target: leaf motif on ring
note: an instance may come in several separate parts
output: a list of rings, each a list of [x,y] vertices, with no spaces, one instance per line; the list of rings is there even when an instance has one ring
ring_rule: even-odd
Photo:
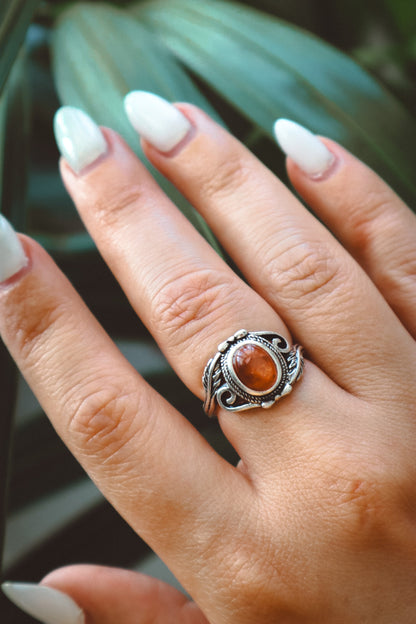
[[[243,409],[251,409],[260,406],[256,405],[247,403],[242,405],[234,406],[235,402],[237,399],[237,395],[231,391],[227,385],[224,385],[217,391],[216,396],[217,401],[219,406],[228,411],[240,411]],[[227,394],[231,395],[227,399],[226,397],[224,403],[223,397]]]

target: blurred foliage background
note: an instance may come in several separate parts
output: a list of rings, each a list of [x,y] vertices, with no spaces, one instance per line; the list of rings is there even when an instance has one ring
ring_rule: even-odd
[[[188,100],[200,105],[246,143],[272,169],[285,180],[284,159],[271,140],[272,121],[279,116],[290,117],[318,132],[339,140],[382,174],[413,208],[416,204],[416,150],[416,3],[412,0],[245,0],[231,4],[219,0],[154,0],[138,2],[87,3],[64,0],[6,0],[0,6],[0,209],[18,229],[32,235],[48,249],[134,366],[188,417],[223,455],[235,462],[234,454],[213,423],[206,421],[199,404],[178,381],[132,311],[118,285],[98,255],[63,188],[57,168],[58,155],[52,132],[52,118],[61,103],[81,106],[99,122],[118,129],[142,158],[139,142],[126,121],[122,109],[122,96],[133,88],[152,90],[172,100]],[[56,436],[29,389],[17,373],[4,347],[0,349],[0,386],[2,401],[0,424],[0,542],[3,579],[37,581],[52,568],[74,562],[92,562],[133,567],[165,575],[145,546],[104,500]],[[215,241],[203,222],[171,186],[158,177],[163,187],[215,247]],[[0,596],[1,622],[31,622]]]

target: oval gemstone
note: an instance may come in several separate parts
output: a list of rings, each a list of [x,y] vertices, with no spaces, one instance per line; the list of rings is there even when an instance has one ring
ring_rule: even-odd
[[[276,382],[278,373],[276,365],[274,361],[267,351],[259,345],[245,344],[235,351],[232,360],[232,364],[234,371],[238,378],[246,387],[257,392],[266,392],[272,388]]]

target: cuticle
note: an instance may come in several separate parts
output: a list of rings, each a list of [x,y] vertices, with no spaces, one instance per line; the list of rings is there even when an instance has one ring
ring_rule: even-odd
[[[328,167],[321,173],[310,175],[309,176],[310,179],[315,182],[321,182],[326,180],[334,174],[341,164],[341,158],[332,152],[331,151],[332,156],[332,160]]]
[[[74,171],[70,165],[69,166],[76,177],[83,177],[98,166],[109,156],[110,152],[111,151],[107,148],[106,152],[105,152],[101,154],[92,162],[79,171]]]
[[[106,146],[106,151],[101,154],[94,160],[90,163],[78,171],[74,169],[68,161],[64,157],[63,160],[64,164],[75,177],[79,178],[83,177],[89,173],[97,166],[98,166],[106,159],[114,153],[114,149],[113,142],[111,134],[111,129],[106,127],[100,126],[100,130],[105,140]]]
[[[30,272],[33,266],[33,261],[25,241],[20,240],[24,250],[26,261],[22,268],[7,279],[1,282],[0,283],[0,291],[3,292],[11,288],[21,280],[26,274]]]
[[[187,133],[179,143],[167,152],[161,152],[165,158],[172,158],[178,155],[195,137],[198,131],[196,127],[191,123],[191,127]]]

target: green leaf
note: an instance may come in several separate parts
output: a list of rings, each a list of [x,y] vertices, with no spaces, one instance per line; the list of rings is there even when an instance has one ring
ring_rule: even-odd
[[[204,108],[212,117],[219,117],[172,56],[148,31],[128,14],[108,6],[80,2],[63,14],[57,24],[53,38],[53,70],[59,95],[64,104],[76,106],[88,112],[99,124],[112,127],[120,133],[149,168],[161,186],[190,220],[218,251],[218,246],[208,226],[177,190],[166,179],[147,163],[141,148],[139,138],[127,120],[123,107],[123,98],[130,90],[137,89],[155,92],[169,100],[186,100]]]
[[[4,86],[10,71],[21,47],[39,0],[5,0],[0,5],[0,94]]]
[[[310,34],[270,16],[246,7],[220,0],[205,0],[199,3],[192,0],[155,0],[133,7],[133,14],[152,29],[181,61],[251,120],[271,136],[273,121],[278,117],[290,117],[318,133],[326,135],[340,142],[375,169],[408,201],[415,203],[416,191],[414,180],[416,132],[416,122],[399,102],[351,59]]]
[[[416,15],[416,3],[412,0],[384,0],[384,2],[391,14],[397,26],[402,34],[407,37],[411,37],[415,35]]]
[[[25,212],[25,192],[27,177],[26,138],[27,121],[28,115],[26,86],[25,77],[25,57],[21,53],[10,74],[0,97],[0,211],[6,215],[18,229],[23,229]],[[12,428],[12,421],[14,412],[16,396],[16,367],[6,349],[1,344],[0,349],[0,368],[2,372],[0,382],[0,391],[2,398],[2,415],[0,421],[0,560],[2,560],[2,554],[5,524],[7,487]]]
[[[26,60],[24,51],[22,51],[11,72],[0,99],[0,209],[12,223],[15,228],[21,231],[26,229],[26,197],[28,180],[29,122],[30,111],[27,79],[26,72]]]
[[[410,57],[414,60],[416,60],[416,35],[409,41],[408,48],[408,53]]]

